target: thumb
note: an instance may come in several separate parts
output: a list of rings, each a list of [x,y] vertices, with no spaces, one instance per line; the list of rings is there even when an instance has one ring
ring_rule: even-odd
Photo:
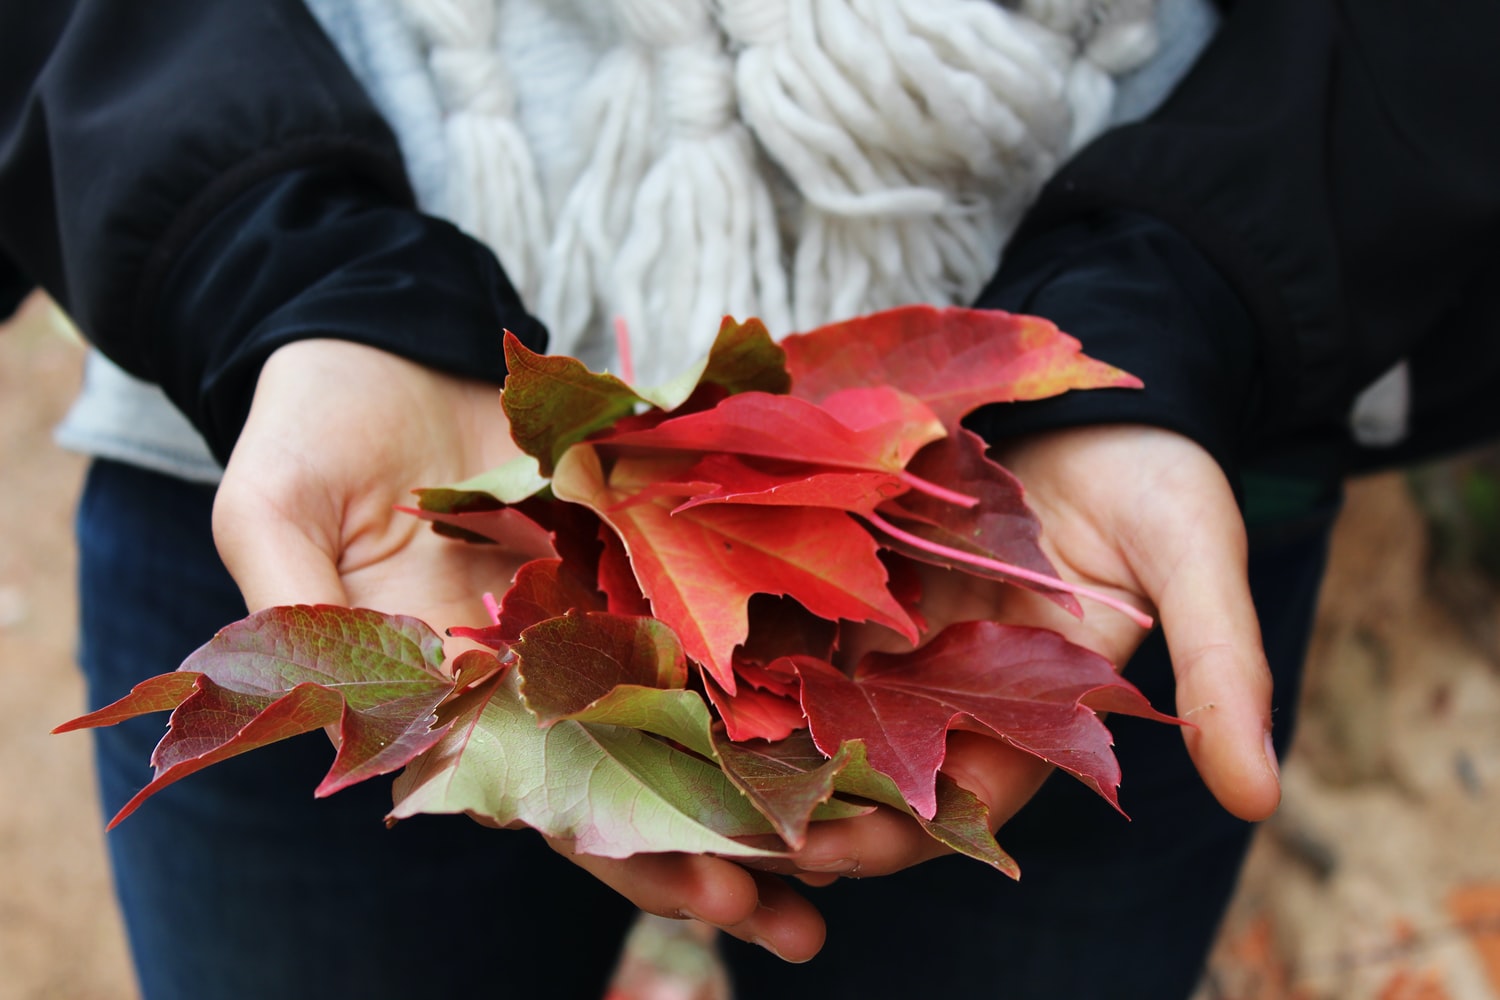
[[[275,504],[254,485],[246,483],[232,463],[216,496],[213,512],[213,532],[221,559],[240,589],[248,610],[254,612],[272,606],[294,604],[322,604],[347,605],[348,599],[338,568],[333,539],[310,532],[310,520],[276,515]]]
[[[1248,582],[1246,544],[1241,520],[1235,516],[1206,519],[1204,532],[1176,532],[1177,539],[1193,538],[1189,551],[1178,553],[1161,587],[1153,589],[1176,678],[1176,713],[1191,725],[1183,729],[1187,749],[1206,785],[1228,812],[1246,820],[1262,820],[1274,812],[1280,800],[1279,770],[1270,738],[1271,679]]]

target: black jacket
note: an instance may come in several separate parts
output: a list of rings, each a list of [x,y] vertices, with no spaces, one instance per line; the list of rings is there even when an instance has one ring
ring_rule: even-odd
[[[1218,36],[1162,109],[1148,120],[1106,133],[1063,169],[1042,194],[984,302],[1045,314],[1084,340],[1089,350],[1142,376],[1146,393],[1080,393],[994,418],[1005,431],[1130,418],[1182,430],[1204,443],[1230,467],[1249,460],[1325,476],[1450,450],[1493,435],[1500,426],[1494,394],[1500,387],[1500,63],[1491,50],[1500,33],[1500,4],[1479,0],[1422,5],[1391,0],[1242,0],[1231,8]],[[1409,360],[1414,400],[1409,438],[1396,448],[1373,450],[1356,447],[1345,424],[1357,392],[1402,358]]]
[[[1221,33],[1167,104],[1148,120],[1106,133],[1067,165],[1041,195],[979,304],[1047,314],[1091,351],[1144,377],[1146,391],[1104,390],[982,412],[974,421],[991,436],[1101,421],[1143,421],[1183,431],[1205,444],[1232,472],[1241,461],[1297,455],[1327,473],[1464,445],[1500,428],[1490,395],[1500,383],[1500,64],[1487,49],[1500,34],[1500,5],[1480,0],[1421,5],[1385,0],[1245,0],[1231,8]],[[211,0],[12,0],[0,16],[0,262],[52,293],[98,347],[129,371],[160,384],[224,458],[241,426],[260,364],[273,348],[300,337],[335,336],[377,345],[448,371],[498,380],[503,374],[497,330],[508,327],[539,348],[545,338],[488,252],[447,224],[416,212],[393,137],[307,12],[293,0],[233,3]],[[1361,387],[1402,357],[1410,360],[1417,395],[1410,439],[1379,455],[1354,447],[1343,421]]]
[[[260,365],[275,348],[296,339],[333,336],[378,346],[456,374],[503,379],[502,326],[540,350],[546,333],[525,311],[491,253],[450,225],[416,212],[395,139],[307,10],[295,0],[8,0],[0,17],[0,267],[7,255],[29,281],[48,290],[98,348],[132,374],[160,385],[224,460],[244,422]]]

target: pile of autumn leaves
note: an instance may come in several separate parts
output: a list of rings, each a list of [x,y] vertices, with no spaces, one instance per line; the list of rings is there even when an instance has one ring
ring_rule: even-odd
[[[765,833],[799,847],[811,821],[857,815],[878,803],[907,812],[943,843],[1013,874],[1016,867],[995,842],[980,801],[940,772],[949,727],[975,728],[1068,769],[1114,803],[1120,774],[1095,707],[1160,718],[1107,661],[1044,630],[965,621],[930,635],[920,609],[921,565],[1029,586],[1078,614],[1077,589],[1059,580],[1038,545],[1040,528],[1015,480],[959,422],[978,406],[1049,396],[1072,388],[1138,386],[1132,377],[1080,354],[1078,343],[1042,319],[999,313],[909,306],[773,341],[758,321],[725,322],[709,356],[673,383],[645,391],[565,357],[535,355],[507,335],[504,410],[524,457],[460,485],[418,491],[420,515],[444,534],[528,554],[485,626],[449,629],[487,646],[444,665],[441,637],[417,619],[323,606],[272,608],[226,628],[174,672],[145,681],[117,703],[60,728],[100,725],[171,708],[170,729],[152,756],[157,775],[113,820],[119,822],[157,789],[216,761],[304,731],[337,726],[337,755],[318,795],[400,768],[391,821],[419,813],[464,813],[501,826],[518,821],[598,856],[678,850],[741,857],[767,854]],[[889,628],[916,649],[841,662],[841,629]]]

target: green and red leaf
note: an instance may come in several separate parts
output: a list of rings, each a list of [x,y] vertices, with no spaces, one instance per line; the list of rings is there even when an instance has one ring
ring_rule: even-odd
[[[977,859],[1014,878],[1019,878],[1020,872],[1016,863],[998,844],[990,828],[987,808],[974,794],[943,773],[937,773],[935,784],[935,809],[932,817],[925,817],[911,806],[893,780],[869,765],[865,742],[855,739],[844,742],[839,752],[845,763],[835,776],[835,788],[838,793],[868,799],[897,809],[913,817],[929,835],[958,853]]]
[[[639,390],[641,395],[661,410],[675,411],[705,386],[717,386],[729,395],[749,391],[783,394],[789,392],[791,381],[785,366],[785,352],[773,341],[769,332],[760,320],[752,318],[740,323],[727,315],[706,358],[680,376],[661,386],[651,389]]]
[[[530,351],[512,334],[505,332],[504,348],[508,374],[501,400],[514,442],[538,462],[542,476],[551,476],[558,459],[570,445],[632,413],[644,400],[629,386],[613,375],[594,373],[577,360],[563,356],[543,356]]]
[[[225,628],[184,662],[177,676],[194,678],[191,687],[171,674],[145,683],[119,702],[74,722],[71,726],[106,724],[145,712],[162,710],[174,695],[185,695],[174,708],[167,733],[152,754],[156,775],[114,818],[113,826],[162,787],[220,760],[314,729],[338,725],[337,754],[315,794],[326,795],[372,776],[396,770],[431,746],[442,734],[435,726],[435,709],[454,689],[454,680],[439,669],[443,658],[441,637],[417,619],[328,606],[272,607]]]
[[[494,649],[466,652],[445,671],[440,636],[415,619],[328,607],[272,608],[224,630],[173,674],[144,681],[118,702],[59,728],[105,725],[146,712],[172,709],[168,732],[153,757],[157,774],[115,820],[187,773],[295,734],[324,727],[338,748],[318,795],[403,766],[391,820],[419,812],[463,812],[489,824],[523,823],[588,853],[618,858],[646,850],[752,856],[769,853],[735,839],[775,832],[792,846],[803,844],[809,822],[861,813],[848,795],[905,811],[942,843],[1015,875],[1015,865],[994,841],[983,803],[940,772],[950,727],[982,731],[1072,772],[1115,804],[1119,775],[1098,710],[1164,719],[1102,659],[1049,633],[976,621],[953,626],[909,654],[868,654],[848,677],[829,662],[862,642],[850,623],[872,622],[918,643],[927,637],[916,561],[1035,588],[1076,613],[1078,587],[1056,579],[1019,485],[958,422],[975,407],[1087,387],[1140,385],[1131,376],[1081,355],[1077,342],[1043,320],[996,312],[910,307],[831,325],[776,345],[760,321],[725,320],[707,358],[670,384],[642,391],[569,358],[536,355],[507,333],[503,414],[525,455],[461,484],[418,491],[418,515],[450,538],[497,543],[529,557],[483,627],[450,630]],[[1107,594],[1093,596],[1147,620]]]
[[[731,839],[774,832],[772,826],[730,782],[718,765],[675,748],[640,730],[620,726],[564,720],[542,729],[526,707],[508,674],[460,696],[444,711],[445,736],[429,751],[409,765],[396,782],[391,821],[420,813],[464,813],[491,825],[503,826],[518,821],[548,836],[569,841],[577,852],[617,859],[644,852],[678,851],[740,857],[767,857],[776,853]]]
[[[804,732],[776,741],[736,742],[715,734],[714,747],[726,775],[772,823],[778,834],[792,849],[799,849],[805,843],[807,828],[816,811],[833,798],[836,778],[847,764],[847,752],[843,751],[831,758],[825,757]]]

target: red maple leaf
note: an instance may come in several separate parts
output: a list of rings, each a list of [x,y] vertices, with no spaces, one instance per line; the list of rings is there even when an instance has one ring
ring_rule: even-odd
[[[983,404],[1044,398],[1071,389],[1110,387],[1140,388],[1141,381],[1123,371],[1082,355],[1080,343],[1044,318],[995,311],[913,305],[879,312],[783,339],[794,396],[817,402],[841,390],[875,384],[898,388],[925,403],[947,427],[953,427],[965,415]]]
[[[571,448],[559,463],[552,487],[560,498],[591,507],[620,536],[653,614],[676,630],[689,654],[730,693],[735,692],[731,651],[748,636],[748,601],[753,594],[789,595],[821,618],[878,622],[916,640],[916,630],[907,614],[885,588],[886,574],[873,539],[845,512],[823,508],[707,505],[674,513],[674,498],[667,495],[636,503],[637,493],[671,477],[680,467],[679,462],[623,458],[614,464],[607,481],[597,453],[588,445]]]
[[[899,473],[911,456],[924,445],[947,434],[941,423],[920,402],[894,389],[865,389],[845,397],[847,422],[834,410],[793,397],[751,392],[727,397],[714,408],[661,421],[654,427],[611,434],[596,441],[613,447],[628,446],[691,452],[724,452],[795,461],[814,465]]]

